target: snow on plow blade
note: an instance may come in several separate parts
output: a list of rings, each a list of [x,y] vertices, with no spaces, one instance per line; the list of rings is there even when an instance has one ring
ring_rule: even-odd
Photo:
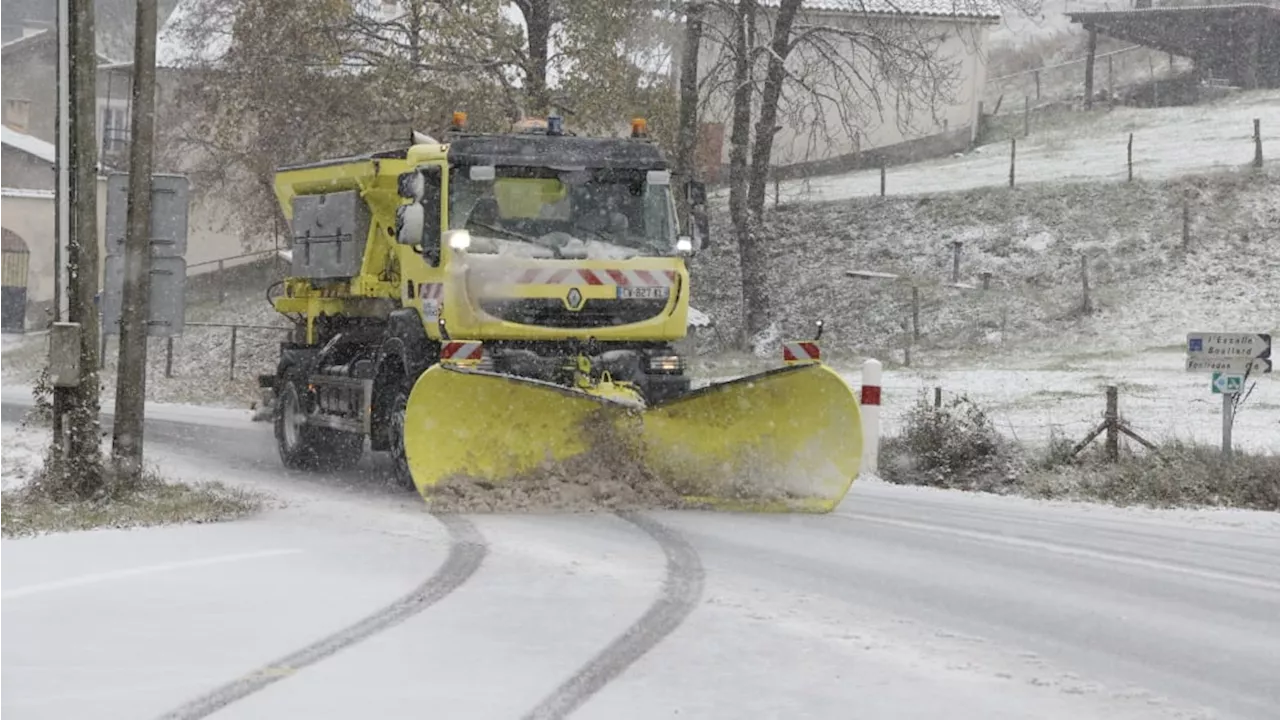
[[[862,436],[859,407],[851,388],[833,371],[821,364],[788,367],[707,387],[647,410],[643,416],[646,460],[650,468],[689,501],[727,510],[794,512],[830,512],[849,490],[861,464]]]
[[[641,466],[644,473],[682,496],[688,505],[731,510],[829,512],[844,497],[858,470],[861,452],[861,428],[857,400],[839,375],[820,364],[790,367],[707,387],[647,409],[540,382],[437,365],[422,375],[413,388],[405,414],[405,452],[417,490],[429,501],[436,486],[456,482],[491,484],[518,482],[538,471],[578,461],[607,481],[624,466]]]

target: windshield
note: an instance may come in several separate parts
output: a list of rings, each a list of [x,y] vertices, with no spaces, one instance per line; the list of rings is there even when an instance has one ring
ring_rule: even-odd
[[[510,249],[510,242],[523,246],[513,251],[517,252],[539,247],[554,257],[602,257],[667,256],[675,254],[676,228],[669,184],[652,182],[645,171],[590,170],[560,171],[548,169],[498,168],[493,179],[473,180],[468,168],[454,169],[450,182],[450,229],[467,229],[473,234],[494,238]]]

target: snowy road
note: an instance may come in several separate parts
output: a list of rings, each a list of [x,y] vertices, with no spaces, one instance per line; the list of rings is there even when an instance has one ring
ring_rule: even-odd
[[[368,473],[313,479],[280,472],[268,429],[227,414],[197,418],[161,413],[147,423],[150,456],[185,476],[200,475],[261,487],[289,504],[241,523],[122,532],[94,532],[3,542],[3,712],[14,718],[303,717],[632,718],[679,717],[1060,718],[1273,717],[1280,698],[1280,521],[1275,514],[1130,511],[859,483],[839,511],[829,516],[748,516],[696,513],[430,517],[416,498],[381,487]],[[18,409],[5,398],[6,433]]]

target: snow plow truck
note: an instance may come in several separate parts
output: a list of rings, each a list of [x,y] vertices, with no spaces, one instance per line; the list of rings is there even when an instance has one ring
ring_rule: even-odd
[[[417,133],[406,148],[278,168],[274,189],[292,235],[290,275],[269,294],[276,311],[294,319],[296,330],[281,347],[277,371],[259,380],[274,396],[274,430],[280,457],[286,467],[320,469],[355,465],[366,449],[390,453],[395,481],[415,488],[429,502],[440,484],[459,481],[492,485],[517,481],[542,468],[576,459],[596,462],[603,482],[620,451],[696,507],[766,511],[829,512],[844,496],[858,471],[862,438],[858,402],[846,382],[821,362],[815,341],[784,344],[786,363],[767,372],[695,388],[674,345],[686,335],[691,283],[686,265],[708,236],[705,186],[690,180],[678,185],[694,208],[689,228],[679,228],[671,171],[642,118],[633,119],[630,137],[584,137],[565,132],[559,117],[519,122],[507,133],[468,131],[465,114],[457,113],[440,140]]]

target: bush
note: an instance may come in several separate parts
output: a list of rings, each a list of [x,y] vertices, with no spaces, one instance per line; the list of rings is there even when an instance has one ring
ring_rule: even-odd
[[[1161,446],[1156,453],[1127,457],[1113,464],[1100,459],[1089,459],[1075,465],[1066,465],[1038,473],[1028,479],[1025,490],[1030,495],[1049,498],[1057,497],[1098,500],[1118,505],[1143,505],[1155,507],[1180,507],[1201,506],[1280,511],[1280,454],[1259,455],[1236,453],[1231,460],[1224,459],[1217,447],[1172,442]]]
[[[907,413],[902,434],[885,440],[882,452],[882,477],[889,482],[998,492],[1013,489],[1021,476],[1024,463],[1016,448],[999,435],[987,414],[965,395],[936,407],[924,395]]]

